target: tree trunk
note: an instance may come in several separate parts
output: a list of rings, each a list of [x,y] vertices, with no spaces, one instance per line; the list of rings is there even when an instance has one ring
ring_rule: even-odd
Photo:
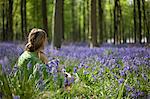
[[[60,48],[61,47],[63,30],[63,25],[64,25],[63,21],[62,17],[63,19],[63,0],[55,0],[54,5],[55,5],[54,9],[53,18],[53,23],[52,27],[53,25],[52,30],[53,28],[52,33],[52,42],[53,48]]]
[[[81,16],[80,18],[81,14],[81,12],[82,6],[81,8],[81,3],[79,4],[78,13],[78,41],[81,41],[81,36],[82,38],[81,33],[82,33],[81,28]]]
[[[98,46],[97,39],[97,24],[96,20],[97,22],[96,18],[97,20],[96,13],[96,0],[91,0],[91,42],[92,40],[91,45],[92,43],[91,47],[97,47]]]
[[[13,9],[13,0],[9,0],[8,3],[9,1],[9,5],[7,11],[8,9],[7,17],[6,30],[6,36],[7,40],[12,40],[13,38],[13,17],[12,13]]]
[[[85,13],[86,9],[85,4],[85,0],[84,0],[83,5],[83,30],[82,34],[83,32],[82,38],[83,36],[83,41],[87,40],[86,39],[86,32],[85,34],[86,30],[86,11]]]
[[[102,4],[102,0],[98,0],[98,6],[99,16],[98,20],[99,18],[99,31],[100,29],[99,34],[99,38],[101,45],[103,41],[103,11]]]
[[[62,40],[65,40],[65,37],[64,30],[65,32],[64,28],[65,30],[64,25],[64,12],[63,14],[64,8],[64,0],[62,2],[62,24],[63,22],[62,29]]]
[[[13,40],[13,0],[9,0],[9,31],[10,35],[8,36],[10,36],[10,40]]]
[[[90,31],[90,21],[89,23],[90,16],[89,11],[90,13],[89,8],[90,8],[89,5],[89,0],[87,0],[87,21],[86,19],[87,23],[87,37],[88,35],[87,40],[89,37],[90,32],[89,34]]]
[[[75,43],[77,40],[77,29],[76,24],[77,26],[76,20],[77,22],[76,17],[77,19],[76,14],[76,8],[75,10],[76,6],[76,0],[72,0],[72,39]]]
[[[5,4],[3,0],[2,9],[2,17],[3,23],[2,21],[3,26],[2,35],[2,39],[4,42],[5,38],[5,5],[3,4]]]
[[[113,12],[111,6],[110,9],[110,27],[109,25],[110,29],[110,35],[111,39],[110,37],[111,40],[113,36]],[[111,5],[111,0],[109,0],[109,4]],[[112,44],[112,41],[111,42]]]
[[[120,3],[119,4],[119,10],[118,8],[119,12],[118,10],[119,14],[119,17],[118,15],[119,19],[119,42],[118,40],[119,44],[121,44],[122,36],[122,27],[123,29],[122,25],[123,27],[122,23],[123,19],[122,21],[122,11]]]
[[[21,26],[22,36],[22,40],[27,39],[27,28],[26,15],[26,0],[21,0]]]
[[[145,8],[145,0],[142,0],[142,6],[143,18],[142,17],[143,21],[143,31],[144,43],[147,43],[145,42],[146,32],[146,21]]]
[[[42,9],[43,23],[43,27],[45,31],[47,34],[48,37],[48,28],[47,15],[47,2],[46,4],[47,0],[41,0],[42,4]]]
[[[133,14],[134,18],[134,40],[136,44],[137,40],[136,38],[138,37],[136,37],[137,35],[136,36],[137,31],[136,30],[137,26],[135,25],[137,24],[136,19],[136,0],[134,0],[134,11],[133,9],[134,15]]]
[[[143,10],[143,18],[144,30],[146,30],[146,29],[148,30],[143,32],[145,33],[146,32],[146,35],[147,43],[150,43],[150,39],[149,28],[148,22],[145,11],[145,0],[142,0]]]
[[[138,10],[138,17],[139,15],[138,19],[139,23],[137,24],[139,24],[139,28],[138,33],[139,43],[141,43],[142,37],[142,27],[141,16],[142,18],[141,13],[141,5],[140,0],[137,0]]]
[[[118,23],[117,18],[117,14],[116,16],[117,10],[117,0],[115,0],[114,13],[114,43],[115,45],[117,40],[116,39],[116,35],[119,35],[117,34],[118,30],[117,21]]]
[[[120,42],[120,38],[122,30],[121,27],[121,11],[120,0],[115,0],[114,13],[114,44],[118,44]]]

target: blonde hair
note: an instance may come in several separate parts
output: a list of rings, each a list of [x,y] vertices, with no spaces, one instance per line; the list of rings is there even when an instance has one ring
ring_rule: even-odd
[[[25,47],[25,50],[32,52],[36,51],[42,48],[44,48],[44,44],[47,39],[47,35],[45,31],[41,29],[34,28],[34,30],[33,28],[29,34],[28,38],[28,42]]]

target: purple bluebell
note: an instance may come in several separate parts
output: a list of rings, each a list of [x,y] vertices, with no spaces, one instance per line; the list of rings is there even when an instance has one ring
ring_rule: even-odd
[[[123,77],[122,79],[121,77],[118,81],[119,84],[122,84],[124,81]]]
[[[77,68],[76,67],[72,68],[75,70],[72,72],[77,73]]]
[[[84,75],[86,75],[90,73],[88,71],[84,71]]]
[[[92,76],[92,77],[94,80],[94,82],[97,78],[93,73]]]
[[[75,80],[74,77],[71,77],[68,82],[68,85],[73,84]]]
[[[20,99],[20,96],[13,96],[13,99]]]
[[[149,79],[148,78],[146,74],[144,73],[141,74],[144,79],[145,80]]]
[[[88,69],[89,67],[90,66],[85,66],[85,69]]]
[[[129,92],[132,90],[130,86],[129,85],[125,85],[126,90]]]
[[[64,81],[65,86],[67,86],[69,82],[67,76],[66,78],[65,76]]]
[[[124,76],[125,75],[125,71],[124,70],[120,70],[120,76]]]

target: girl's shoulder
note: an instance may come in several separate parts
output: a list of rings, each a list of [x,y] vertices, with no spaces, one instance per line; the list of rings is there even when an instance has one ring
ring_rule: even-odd
[[[43,62],[39,59],[37,54],[35,53],[37,52],[32,52],[24,51],[21,55],[18,60],[18,66],[26,65],[27,63],[31,61],[33,63],[41,63]]]

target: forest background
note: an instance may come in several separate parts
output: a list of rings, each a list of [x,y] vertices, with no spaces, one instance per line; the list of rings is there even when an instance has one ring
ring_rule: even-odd
[[[91,46],[98,46],[103,43],[111,43],[115,44],[130,43],[150,43],[150,0],[0,0],[0,41],[25,41],[29,32],[33,28],[40,28],[44,29],[47,33],[49,42],[51,42],[54,47],[61,47],[62,42],[87,42],[91,44]]]

